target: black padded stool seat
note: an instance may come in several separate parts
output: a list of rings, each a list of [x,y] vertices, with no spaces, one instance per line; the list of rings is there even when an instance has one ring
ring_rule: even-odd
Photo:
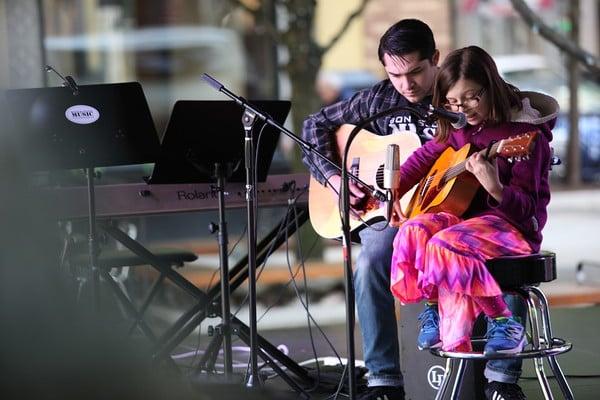
[[[543,252],[534,254],[519,256],[507,256],[486,261],[486,265],[489,271],[501,288],[509,288],[520,287],[526,285],[538,285],[539,283],[548,282],[555,280],[557,276],[556,269],[556,258],[554,253],[548,252]]]
[[[439,349],[429,349],[433,355],[447,359],[444,377],[436,396],[436,400],[440,400],[444,398],[453,374],[454,360],[459,362],[450,399],[459,399],[460,388],[466,367],[466,363],[470,360],[485,360],[507,358],[533,359],[540,387],[545,399],[554,399],[544,369],[543,359],[547,360],[565,399],[573,400],[573,394],[555,357],[570,350],[572,345],[562,339],[553,336],[551,327],[548,303],[542,291],[537,287],[540,283],[549,282],[556,279],[556,258],[554,253],[548,252],[542,252],[530,255],[502,257],[486,261],[486,265],[489,271],[503,290],[517,293],[525,300],[528,310],[528,315],[530,344],[525,347],[522,352],[510,355],[506,354],[493,356],[486,356],[481,352],[460,352],[446,351]],[[485,345],[486,338],[472,338],[473,345]]]

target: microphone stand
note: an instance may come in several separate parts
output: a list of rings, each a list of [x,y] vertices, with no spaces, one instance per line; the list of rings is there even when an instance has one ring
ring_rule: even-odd
[[[255,273],[256,261],[252,243],[255,239],[254,228],[256,224],[254,210],[255,188],[253,182],[253,165],[254,159],[251,130],[256,118],[277,129],[291,139],[305,151],[315,155],[324,160],[341,172],[342,178],[341,192],[343,215],[342,221],[345,288],[346,313],[347,317],[346,329],[348,360],[347,364],[348,372],[349,396],[351,400],[356,399],[354,333],[354,325],[355,303],[352,276],[350,227],[349,177],[365,188],[370,186],[344,168],[339,166],[308,143],[255,108],[242,97],[236,95],[211,76],[205,73],[201,78],[218,91],[221,92],[245,109],[242,121],[246,133],[245,152],[247,173],[246,179],[248,214],[248,248],[250,316],[249,324],[250,328],[251,377],[247,386],[255,386],[258,381],[251,378],[258,377],[257,358],[258,353],[256,343],[252,338],[256,336],[256,311],[255,292]],[[346,167],[350,144],[359,131],[368,123],[376,119],[394,112],[403,110],[412,112],[425,120],[424,111],[408,105],[404,105],[385,110],[362,121],[352,130],[345,146],[342,165]],[[371,195],[380,201],[389,201],[388,193],[373,188]]]
[[[89,272],[91,275],[91,296],[93,308],[95,312],[100,312],[100,271],[98,265],[98,258],[99,254],[98,247],[95,198],[95,183],[94,185],[95,173],[94,168],[87,166],[85,171],[87,182],[88,204],[88,244]],[[45,71],[54,73],[63,81],[62,86],[70,89],[73,96],[79,95],[79,88],[74,79],[70,76],[64,76],[51,65],[45,65]]]
[[[349,179],[352,174],[349,173],[347,168],[342,168],[340,194],[342,207],[342,243],[344,267],[346,311],[346,329],[348,360],[348,375],[349,397],[352,400],[356,398],[354,334],[355,318],[355,301],[353,281],[351,247],[350,212],[350,202]],[[374,120],[398,111],[410,111],[422,119],[426,118],[421,110],[409,105],[403,105],[390,108],[374,115],[358,123],[350,133],[346,142],[344,149],[342,165],[344,166],[348,164],[348,155],[351,143],[363,127]],[[385,200],[387,201],[391,200],[389,196]]]
[[[251,372],[246,386],[253,387],[261,386],[258,369],[258,345],[256,301],[256,268],[257,264],[256,257],[256,228],[255,201],[256,197],[255,174],[255,166],[254,147],[252,131],[257,114],[246,107],[242,119],[245,135],[245,146],[246,190],[247,218],[248,265],[249,285],[249,317],[250,339],[250,370]]]

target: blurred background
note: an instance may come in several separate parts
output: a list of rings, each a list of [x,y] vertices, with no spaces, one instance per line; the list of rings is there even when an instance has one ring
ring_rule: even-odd
[[[553,149],[562,162],[552,170],[553,197],[543,248],[557,252],[559,280],[547,288],[554,308],[583,306],[595,311],[600,300],[600,248],[597,238],[600,219],[600,79],[598,57],[600,50],[600,3],[596,0],[400,0],[151,0],[0,0],[0,89],[60,87],[61,79],[43,68],[48,64],[64,75],[71,75],[79,85],[136,81],[142,85],[160,140],[164,133],[176,100],[227,100],[199,78],[204,72],[213,76],[233,92],[250,100],[291,100],[291,111],[285,126],[299,136],[303,118],[325,105],[346,97],[386,77],[376,55],[379,38],[390,25],[403,18],[420,18],[432,27],[442,58],[452,49],[475,44],[492,53],[503,76],[523,90],[538,90],[556,97],[562,109],[554,133]],[[260,329],[275,338],[306,337],[308,302],[312,317],[338,338],[339,352],[344,353],[342,326],[345,322],[340,243],[318,239],[307,222],[288,245],[273,253],[258,282]],[[198,258],[178,271],[202,290],[218,283],[218,242],[206,226],[217,219],[216,211],[116,219],[117,225],[146,246],[168,246],[193,252]],[[158,331],[166,329],[195,301],[172,285],[164,284],[149,311],[149,324]],[[156,272],[139,268],[120,268],[112,273],[133,301],[140,303]],[[139,182],[152,171],[152,164],[133,166],[98,168],[97,185]],[[87,221],[75,219],[44,224],[45,231],[61,247],[65,237],[85,248]],[[304,172],[295,143],[282,135],[269,174]],[[227,210],[232,264],[243,258],[247,251],[245,243],[245,209]],[[182,343],[180,361],[192,366],[198,350],[206,347],[208,327],[217,323],[207,319]],[[259,237],[275,227],[287,209],[259,207]],[[82,171],[67,171],[51,178],[38,176],[38,182],[67,185],[86,184]],[[67,290],[85,291],[85,265],[69,265]],[[231,295],[241,320],[246,320],[246,291],[243,285]],[[42,269],[44,262],[65,273],[52,246],[37,262]],[[314,357],[309,345],[300,340],[291,353],[299,361]],[[12,178],[20,166],[7,146],[12,163],[5,164],[4,178]],[[197,126],[197,131],[208,140],[219,140],[216,127]],[[3,130],[4,143],[11,143],[10,129]],[[301,265],[297,283],[289,276]],[[36,208],[40,199],[31,195],[31,207]],[[117,244],[107,239],[102,246],[118,248]],[[319,356],[332,355],[327,346]],[[37,230],[37,221],[29,221],[31,229]],[[115,300],[114,313],[122,313]],[[5,285],[11,282],[9,267]],[[290,335],[288,328],[300,329]]]

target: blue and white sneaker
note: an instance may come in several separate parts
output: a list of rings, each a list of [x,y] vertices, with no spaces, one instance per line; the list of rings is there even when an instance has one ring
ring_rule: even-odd
[[[484,391],[486,400],[526,400],[526,397],[521,388],[515,383],[507,383],[491,381],[486,384]]]
[[[525,334],[525,330],[522,324],[512,317],[506,318],[492,319],[488,317],[487,343],[484,348],[484,355],[507,354],[515,354],[521,352],[527,341]]]
[[[419,350],[441,347],[442,343],[440,339],[439,326],[439,315],[437,306],[427,304],[424,311],[419,315],[418,319],[420,322],[420,331],[417,340],[417,346]]]

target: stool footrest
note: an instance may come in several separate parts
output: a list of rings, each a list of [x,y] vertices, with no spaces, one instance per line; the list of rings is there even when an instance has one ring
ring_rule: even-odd
[[[430,353],[435,356],[447,358],[474,360],[509,359],[517,358],[519,359],[540,358],[554,356],[565,353],[571,350],[572,344],[560,338],[553,338],[550,346],[538,349],[524,350],[515,354],[499,354],[490,356],[482,354],[484,352],[461,352],[445,351],[438,348],[430,349]],[[484,342],[486,339],[474,339],[473,342]]]

